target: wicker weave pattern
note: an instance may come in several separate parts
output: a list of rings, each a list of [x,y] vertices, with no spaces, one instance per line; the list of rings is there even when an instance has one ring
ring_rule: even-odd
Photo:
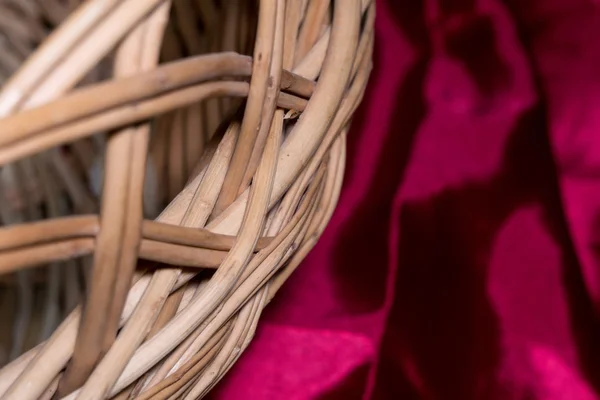
[[[91,254],[86,301],[69,315],[46,341],[0,369],[0,394],[7,399],[201,398],[224,376],[251,341],[262,310],[320,237],[331,216],[339,195],[345,163],[345,137],[351,117],[361,100],[370,71],[373,42],[374,1],[370,0],[246,0],[89,0],[78,6],[77,1],[0,0],[0,30],[10,42],[10,57],[0,57],[0,76],[7,79],[0,92],[0,182],[2,189],[1,216],[6,227],[0,229],[0,272],[9,273],[40,265],[55,265]],[[47,39],[43,20],[60,26]],[[23,62],[31,43],[45,41]],[[14,13],[32,30],[25,30],[7,14]],[[164,208],[156,220],[146,219]]]

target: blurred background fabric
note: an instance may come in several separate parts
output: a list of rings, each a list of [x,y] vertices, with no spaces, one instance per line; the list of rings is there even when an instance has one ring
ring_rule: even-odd
[[[370,86],[349,135],[345,184],[337,210],[321,241],[270,306],[250,348],[211,397],[221,399],[254,399],[440,399],[577,400],[600,399],[600,36],[600,0],[383,0],[378,1],[375,60]]]

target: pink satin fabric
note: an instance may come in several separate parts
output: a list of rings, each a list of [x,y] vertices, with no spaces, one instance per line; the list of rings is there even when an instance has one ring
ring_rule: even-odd
[[[600,398],[600,257],[598,243],[600,236],[600,0],[380,0],[377,12],[375,65],[369,89],[349,137],[347,174],[339,205],[321,241],[267,309],[252,345],[216,390],[213,399],[433,399],[584,400]]]

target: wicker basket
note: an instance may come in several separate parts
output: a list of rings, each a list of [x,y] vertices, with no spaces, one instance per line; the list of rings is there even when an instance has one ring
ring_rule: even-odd
[[[345,135],[352,115],[362,97],[372,64],[374,0],[87,0],[0,0],[0,219],[0,253],[2,332],[6,362],[0,373],[1,399],[161,399],[202,397],[220,380],[250,343],[262,310],[318,240],[334,210],[340,190],[345,160]],[[76,304],[84,291],[82,306]]]

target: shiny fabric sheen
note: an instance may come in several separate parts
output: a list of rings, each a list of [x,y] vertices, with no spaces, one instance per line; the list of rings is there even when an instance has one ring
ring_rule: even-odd
[[[429,399],[588,400],[600,398],[600,258],[598,242],[600,234],[600,0],[380,0],[377,5],[375,66],[365,101],[356,115],[348,141],[348,165],[340,203],[320,242],[266,310],[253,343],[211,397],[221,399],[319,399]]]

